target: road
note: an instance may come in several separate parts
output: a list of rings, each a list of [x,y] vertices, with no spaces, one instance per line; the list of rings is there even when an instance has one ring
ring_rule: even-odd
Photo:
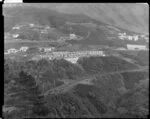
[[[52,94],[53,93],[57,94],[55,93],[60,93],[65,92],[69,89],[78,84],[82,82],[82,81],[91,80],[92,80],[94,76],[95,76],[97,75],[94,75],[90,76],[82,77],[81,79],[77,80],[70,81],[69,83],[61,85],[61,86],[54,88],[49,90],[44,94],[45,96],[51,93]],[[131,72],[138,72],[147,70],[148,72],[149,67],[145,67],[138,69],[126,70],[120,71],[116,71],[108,73],[98,74],[98,76],[103,76],[110,75],[118,73]]]

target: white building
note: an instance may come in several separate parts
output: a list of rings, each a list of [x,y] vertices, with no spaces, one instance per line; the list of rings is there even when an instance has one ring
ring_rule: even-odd
[[[30,48],[28,47],[22,47],[21,46],[20,51],[25,52]]]
[[[12,49],[8,49],[7,52],[8,54],[13,53],[17,53],[19,51],[17,49],[11,48]]]
[[[44,48],[44,52],[50,52],[56,48],[53,47],[49,47],[51,48]]]
[[[69,38],[70,36],[70,39],[76,39],[77,38],[75,34],[70,34]]]
[[[139,37],[137,36],[139,35],[134,35],[136,36],[133,36],[134,41],[137,41]]]
[[[118,35],[124,35],[125,37],[126,33],[118,33]]]
[[[41,30],[41,33],[48,33],[48,31],[44,29],[45,30]]]
[[[19,34],[13,34],[12,37],[15,38],[19,37]]]
[[[45,29],[50,29],[50,27],[48,26],[46,26]]]
[[[4,55],[10,54],[8,52],[4,52]]]
[[[120,38],[119,39],[123,40],[127,37],[122,35],[118,37]]]
[[[114,50],[126,50],[126,49],[122,47],[121,48],[117,48]]]
[[[73,58],[68,58],[64,59],[72,63],[76,63],[79,58],[77,57]]]
[[[34,24],[30,24],[30,27],[34,27],[35,25]]]
[[[146,36],[144,35],[139,35],[143,38]]]
[[[146,50],[147,49],[146,45],[137,45],[127,44],[127,48],[130,50]]]
[[[16,26],[11,29],[13,30],[19,30],[21,28],[18,26]]]
[[[134,38],[132,36],[128,36],[128,40],[132,40]]]

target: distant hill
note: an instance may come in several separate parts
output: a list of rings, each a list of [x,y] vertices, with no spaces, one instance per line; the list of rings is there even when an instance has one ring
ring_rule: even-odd
[[[32,6],[28,4],[11,4],[11,8],[9,5],[4,5],[4,11],[3,9],[4,19],[4,25],[5,31],[14,34],[20,34],[19,38],[24,39],[41,41],[45,40],[63,42],[67,42],[71,44],[76,44],[95,45],[99,44],[100,45],[105,45],[117,47],[124,47],[128,44],[142,44],[144,45],[148,43],[144,40],[132,41],[126,40],[122,40],[118,38],[118,33],[122,33],[126,32],[129,35],[133,35],[141,33],[146,33],[147,26],[147,15],[146,8],[135,4],[99,4],[99,6],[95,4],[49,4],[47,5],[43,4],[37,5],[39,4],[32,4]],[[28,27],[29,28],[24,28],[24,27],[17,31],[12,29],[15,25],[21,25],[24,23],[30,23],[38,25],[42,27],[46,26],[50,26],[50,29],[46,30],[47,34],[43,34],[40,29]],[[68,40],[69,35],[73,33],[77,35],[82,38],[79,40]],[[135,13],[135,9],[141,9],[141,17],[139,14]],[[133,10],[131,9],[133,5]],[[75,13],[72,11],[76,11]]]
[[[127,3],[116,3],[112,4],[108,3],[99,3],[101,4],[94,3],[90,4],[88,3],[84,4],[74,3],[58,3],[56,4],[52,3],[52,4],[30,4],[22,4],[25,6],[32,6],[40,8],[45,8],[52,9],[58,11],[62,13],[71,14],[83,14],[89,16],[89,17],[107,24],[112,25],[117,27],[122,28],[139,33],[148,33],[149,15],[148,5],[143,4]],[[7,4],[6,6],[8,6]]]

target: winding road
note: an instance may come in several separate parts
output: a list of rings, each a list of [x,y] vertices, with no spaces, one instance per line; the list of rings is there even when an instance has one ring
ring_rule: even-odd
[[[94,76],[95,76],[97,75],[94,75],[90,76],[82,77],[81,79],[77,80],[70,81],[69,83],[61,85],[61,86],[48,90],[46,93],[43,94],[46,96],[49,94],[56,93],[54,94],[59,93],[64,93],[65,92],[74,86],[82,82],[82,81],[91,80],[92,80]],[[125,70],[121,71],[117,71],[106,73],[98,74],[98,76],[102,76],[111,75],[118,73],[131,72],[137,72],[144,71],[148,71],[149,67],[143,67],[139,69]]]

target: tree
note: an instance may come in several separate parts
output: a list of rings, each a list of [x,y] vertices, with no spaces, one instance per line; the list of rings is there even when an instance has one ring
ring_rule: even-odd
[[[18,98],[20,101],[21,102],[15,105],[15,106],[19,107],[21,110],[21,108],[26,112],[25,116],[27,116],[28,114],[29,117],[44,116],[48,115],[49,110],[48,109],[44,104],[45,104],[44,99],[44,97],[42,96],[40,91],[36,84],[35,79],[30,75],[29,75],[23,71],[22,71],[19,73],[19,77],[15,79],[16,83],[16,86],[11,89],[14,93],[15,92],[12,96],[18,97]]]

